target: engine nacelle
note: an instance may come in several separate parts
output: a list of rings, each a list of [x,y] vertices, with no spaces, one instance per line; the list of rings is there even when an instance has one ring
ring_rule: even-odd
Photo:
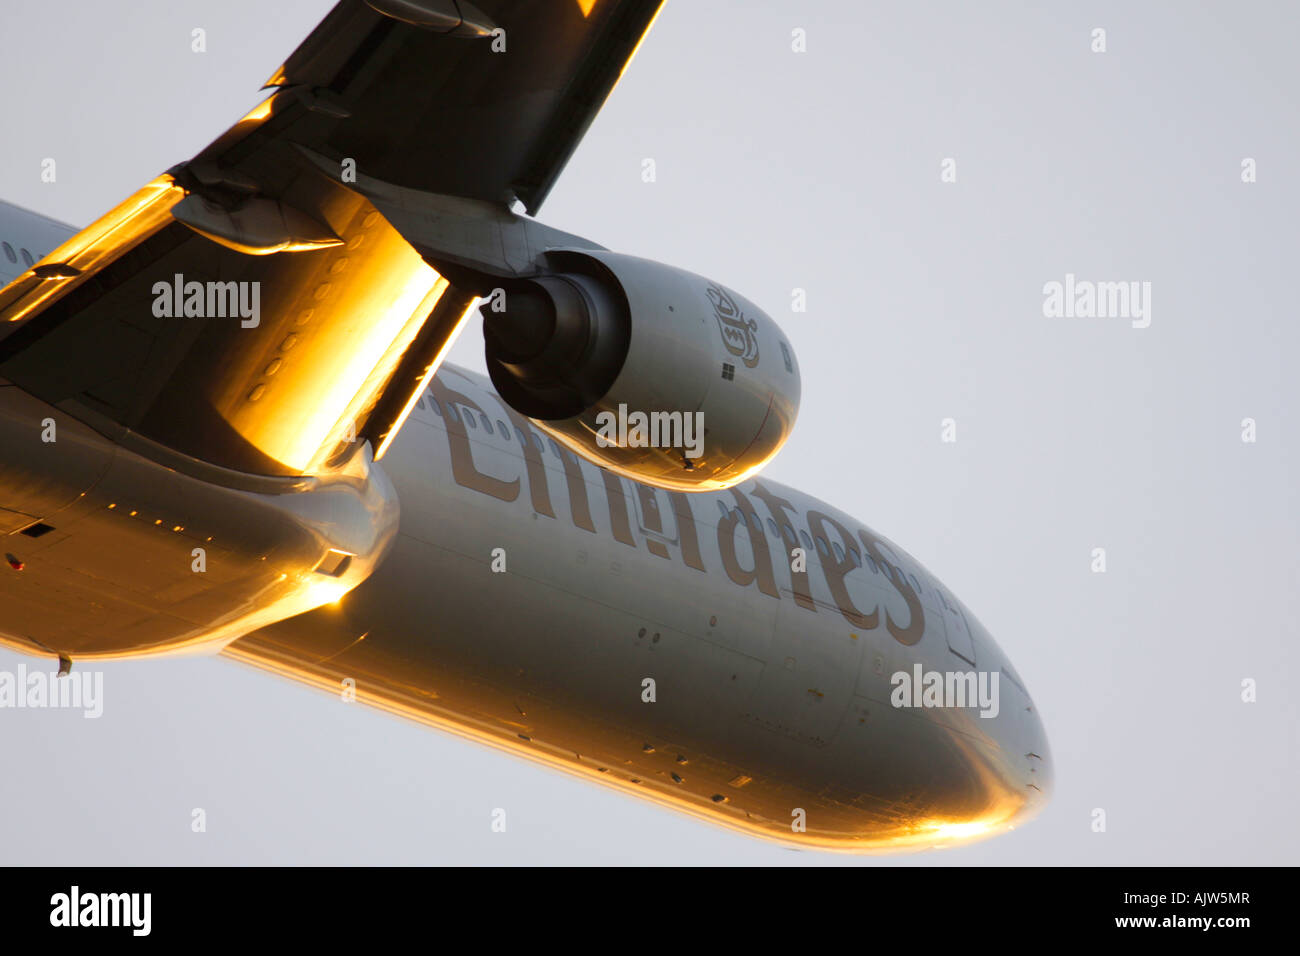
[[[730,487],[751,475],[775,455],[793,429],[800,397],[800,376],[793,352],[777,324],[751,302],[712,281],[650,260],[585,248],[547,253],[553,272],[503,285],[504,296],[491,297],[482,307],[488,373],[503,400],[571,450],[598,465],[638,481],[673,490],[700,491]]]

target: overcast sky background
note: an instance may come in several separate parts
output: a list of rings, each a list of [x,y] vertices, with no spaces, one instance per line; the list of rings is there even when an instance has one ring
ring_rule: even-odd
[[[1297,220],[1300,215],[1300,64],[1295,3],[737,2],[672,0],[542,210],[542,220],[615,249],[682,266],[724,282],[766,309],[788,332],[805,376],[800,426],[768,474],[836,504],[902,545],[965,600],[1006,651],[1033,693],[1052,745],[1057,792],[1039,820],[982,844],[884,859],[785,850],[218,658],[105,664],[105,715],[97,721],[63,711],[0,710],[0,864],[280,863],[1273,864],[1297,862],[1297,614],[1300,610],[1300,455],[1297,450]],[[330,0],[143,0],[0,7],[0,198],[84,226],[165,168],[192,155],[262,98],[257,89],[332,5]],[[1043,284],[1065,278],[1151,282],[1151,323],[1043,317]],[[480,333],[469,326],[451,360],[482,370]],[[489,832],[492,808],[508,809],[508,832]],[[40,182],[42,158],[58,160],[57,184]],[[206,808],[208,832],[190,832],[191,808]],[[0,651],[0,671],[39,661]],[[940,443],[941,419],[956,419],[957,443]],[[1241,702],[1242,679],[1258,680],[1258,703]],[[192,28],[207,30],[207,53],[190,52]],[[1242,443],[1242,418],[1258,421],[1258,442]],[[791,52],[792,29],[807,29],[807,53]],[[1094,547],[1106,548],[1108,572],[1090,571]],[[1089,51],[1095,27],[1107,30],[1107,53]],[[1258,182],[1240,181],[1244,157],[1257,160]],[[807,290],[807,313],[790,311],[793,288]],[[1092,809],[1107,811],[1107,833],[1091,832]],[[939,181],[944,158],[956,159],[957,182]],[[657,182],[641,182],[642,159],[656,160]]]

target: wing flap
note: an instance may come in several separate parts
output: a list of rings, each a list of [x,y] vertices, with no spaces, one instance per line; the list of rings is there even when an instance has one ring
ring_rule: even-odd
[[[298,143],[336,158],[350,158],[371,177],[408,188],[500,202],[517,197],[534,215],[658,13],[662,0],[485,0],[475,5],[498,31],[479,38],[447,37],[380,14],[360,0],[339,3],[269,81],[267,85],[328,91],[349,114],[346,120],[316,113],[317,122],[293,134]]]

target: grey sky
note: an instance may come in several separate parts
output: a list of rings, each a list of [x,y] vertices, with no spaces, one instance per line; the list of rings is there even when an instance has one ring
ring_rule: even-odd
[[[1018,831],[969,847],[891,858],[856,858],[778,848],[219,659],[105,664],[105,715],[97,721],[58,711],[0,710],[0,863],[1000,863],[1235,864],[1297,861],[1297,616],[1300,612],[1300,484],[1295,367],[1300,65],[1293,48],[1300,15],[1293,3],[787,3],[672,0],[540,214],[545,222],[621,250],[714,276],[762,306],[787,330],[805,375],[800,427],[769,473],[846,509],[913,553],[975,611],[1029,683],[1051,738],[1058,788],[1045,815]],[[257,88],[332,5],[330,0],[80,3],[6,5],[0,13],[0,72],[5,110],[0,197],[82,226],[161,171],[196,152],[260,99]],[[1151,282],[1151,323],[1043,317],[1043,286],[1070,273],[1082,280]],[[470,326],[450,360],[482,369],[480,332]],[[509,810],[509,832],[489,831],[492,808]],[[191,807],[206,808],[208,833],[190,832]],[[58,160],[58,183],[40,182],[42,158]],[[1242,679],[1258,680],[1258,703],[1241,702]],[[192,28],[207,30],[207,53],[190,52]],[[940,442],[940,421],[956,419],[958,442]],[[1090,832],[1092,808],[1106,809],[1107,833]],[[791,312],[791,289],[807,290],[808,312]],[[791,52],[792,29],[807,29],[807,53]],[[1258,421],[1258,442],[1240,440],[1244,417]],[[1089,51],[1095,27],[1106,29],[1107,53]],[[1107,573],[1089,570],[1095,547],[1106,548]],[[944,158],[956,159],[957,182],[939,181]],[[1258,182],[1240,180],[1245,157],[1257,160]],[[657,182],[641,181],[643,159],[655,159]],[[0,651],[0,670],[14,670],[24,658]]]

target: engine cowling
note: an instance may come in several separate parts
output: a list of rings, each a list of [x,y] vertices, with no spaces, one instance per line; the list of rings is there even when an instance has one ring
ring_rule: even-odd
[[[488,371],[502,399],[564,445],[593,463],[636,480],[672,490],[701,491],[730,487],[751,475],[775,455],[793,429],[800,397],[800,377],[792,348],[775,322],[750,301],[715,282],[660,263],[600,250],[554,250],[546,256],[554,271],[506,285],[482,305]]]

